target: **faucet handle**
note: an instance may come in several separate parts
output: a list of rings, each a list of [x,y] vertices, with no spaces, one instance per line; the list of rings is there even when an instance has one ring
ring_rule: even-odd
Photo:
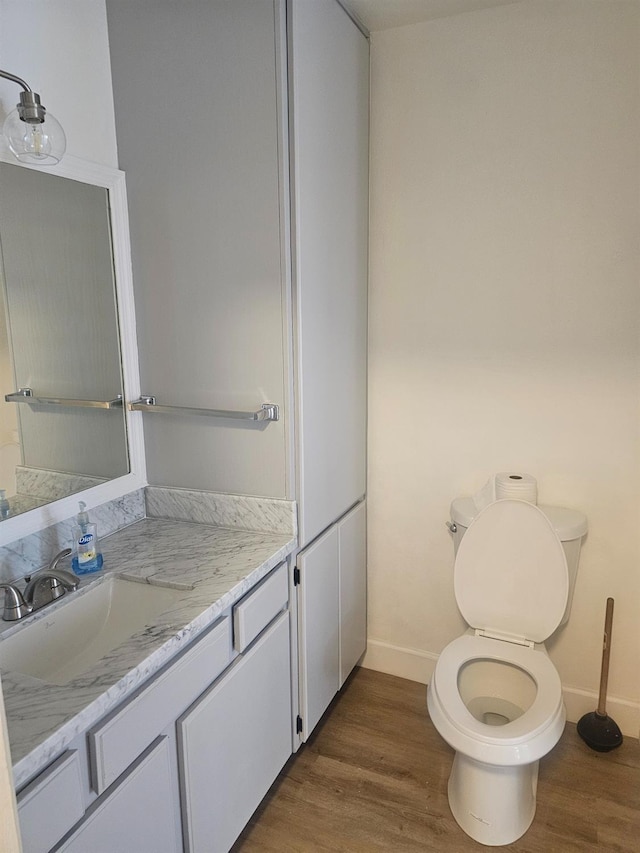
[[[32,609],[30,605],[25,602],[20,592],[16,587],[9,583],[0,583],[0,588],[5,590],[4,608],[2,618],[6,621],[17,621],[30,613]]]

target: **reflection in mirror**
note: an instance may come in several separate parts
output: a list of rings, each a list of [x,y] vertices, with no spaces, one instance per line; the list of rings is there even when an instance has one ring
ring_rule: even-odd
[[[0,273],[4,303],[0,326],[0,487],[5,493],[5,502],[0,493],[0,517],[7,518],[129,472],[125,411],[122,403],[123,387],[108,192],[101,187],[0,162]],[[31,396],[16,393],[20,389],[31,389]]]

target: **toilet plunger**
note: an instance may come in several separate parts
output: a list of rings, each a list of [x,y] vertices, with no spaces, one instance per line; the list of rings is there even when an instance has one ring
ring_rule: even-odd
[[[617,724],[606,714],[606,698],[611,640],[614,602],[613,598],[607,598],[606,610],[600,685],[597,710],[584,715],[577,724],[578,733],[588,746],[599,752],[607,752],[621,745],[623,737]]]

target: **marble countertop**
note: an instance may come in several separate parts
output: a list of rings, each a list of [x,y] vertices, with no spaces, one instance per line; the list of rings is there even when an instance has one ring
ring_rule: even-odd
[[[180,651],[198,634],[294,550],[296,540],[289,534],[272,534],[210,526],[205,524],[146,518],[104,539],[102,543],[105,565],[103,572],[83,578],[80,589],[69,595],[80,596],[93,584],[99,583],[113,573],[131,580],[173,587],[182,591],[178,603],[155,620],[153,627],[143,629],[100,660],[90,671],[64,685],[53,685],[23,674],[7,671],[2,678],[15,784],[18,788],[48,764],[77,736],[112,709]],[[65,606],[63,599],[29,617],[29,621],[44,617],[52,608]],[[21,624],[3,630],[2,639],[21,629]]]

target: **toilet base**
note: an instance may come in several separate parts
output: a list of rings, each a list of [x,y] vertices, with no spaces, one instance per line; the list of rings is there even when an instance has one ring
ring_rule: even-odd
[[[450,809],[457,823],[471,838],[487,846],[497,846],[509,844],[521,837],[528,829],[535,815],[537,785],[539,761],[527,765],[509,766],[498,766],[481,763],[456,751],[448,785],[448,796]]]

